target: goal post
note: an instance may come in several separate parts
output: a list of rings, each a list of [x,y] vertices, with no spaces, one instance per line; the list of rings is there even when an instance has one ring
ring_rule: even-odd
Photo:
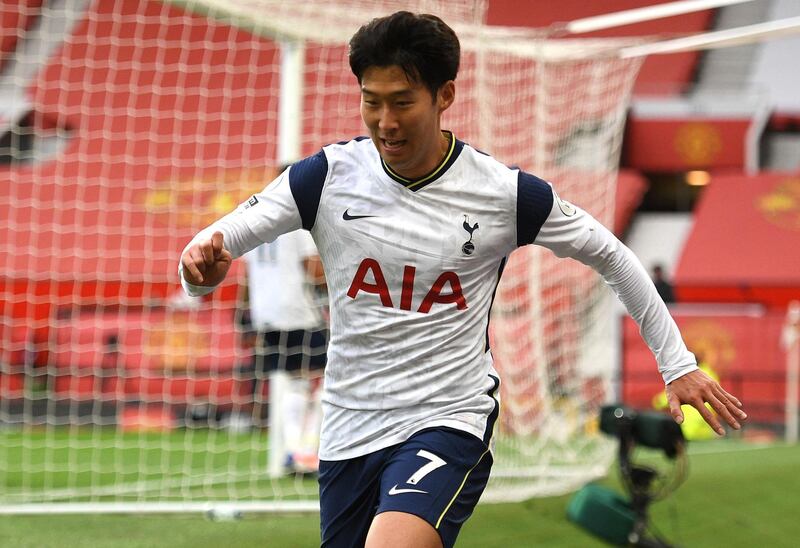
[[[283,424],[270,412],[277,387],[252,367],[248,335],[236,324],[241,266],[212,297],[192,300],[181,296],[176,270],[179,252],[193,234],[264,186],[283,163],[314,152],[325,144],[363,134],[357,88],[346,59],[347,40],[363,21],[401,9],[435,12],[454,26],[462,40],[463,55],[456,102],[443,119],[460,139],[554,183],[561,197],[579,204],[608,226],[612,221],[617,167],[627,106],[641,58],[622,59],[615,53],[630,40],[549,39],[545,31],[486,27],[484,2],[419,0],[277,2],[269,0],[187,0],[172,2],[62,2],[61,16],[28,2],[36,18],[64,16],[62,46],[39,61],[38,71],[10,82],[31,104],[24,120],[15,120],[0,147],[0,232],[9,236],[0,246],[0,512],[95,511],[291,511],[316,508],[316,481],[302,476],[281,476],[276,469],[282,458],[269,440]],[[600,279],[586,267],[531,246],[512,253],[496,295],[489,338],[502,381],[493,476],[484,500],[508,501],[569,491],[606,472],[614,447],[597,431],[597,410],[614,398],[615,361],[603,328],[612,323],[611,301]],[[5,52],[6,58],[39,37],[35,25],[16,29],[17,45]],[[40,136],[56,134],[62,144],[51,150]]]
[[[797,444],[800,433],[800,406],[799,402],[800,396],[800,301],[792,301],[788,307],[782,335],[782,343],[786,353],[786,371],[785,422],[786,426],[785,438],[786,444]]]
[[[573,20],[564,25],[564,30],[569,33],[576,34],[591,32],[643,22],[711,9],[749,2],[754,0],[678,0],[637,8]]]

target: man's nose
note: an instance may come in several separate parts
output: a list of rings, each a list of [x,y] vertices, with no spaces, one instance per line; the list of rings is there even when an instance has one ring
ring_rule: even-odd
[[[398,123],[397,118],[395,114],[391,108],[387,106],[380,110],[378,123],[379,129],[384,130],[389,130],[394,129],[398,127]]]

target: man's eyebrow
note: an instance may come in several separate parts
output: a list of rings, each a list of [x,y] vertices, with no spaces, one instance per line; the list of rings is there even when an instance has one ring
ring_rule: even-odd
[[[409,89],[404,89],[385,94],[389,97],[394,97],[411,94],[413,90]],[[379,96],[380,94],[374,91],[372,91],[362,86],[361,91],[364,94],[375,96]]]

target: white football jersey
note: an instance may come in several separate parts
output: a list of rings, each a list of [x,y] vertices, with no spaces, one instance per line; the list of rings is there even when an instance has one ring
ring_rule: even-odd
[[[249,303],[252,322],[255,328],[261,331],[282,331],[319,329],[323,323],[321,312],[314,299],[313,288],[307,278],[304,260],[317,255],[317,251],[310,233],[302,229],[279,236],[275,241],[259,246],[245,254],[247,266]]]
[[[655,355],[666,383],[696,368],[695,358],[686,348],[675,325],[642,265],[611,233],[581,209],[559,199],[548,182],[502,164],[450,136],[450,150],[441,164],[426,177],[411,181],[397,175],[383,162],[370,139],[363,138],[324,147],[322,151],[292,166],[262,192],[195,237],[208,238],[215,229],[224,232],[226,247],[235,257],[288,231],[303,227],[311,231],[324,265],[329,290],[331,315],[320,458],[326,460],[351,459],[403,441],[419,430],[441,425],[465,431],[489,442],[499,407],[495,396],[500,382],[492,364],[487,334],[492,299],[507,256],[520,245],[535,243],[594,267],[620,296]],[[192,286],[183,281],[189,294],[209,293],[210,288]]]

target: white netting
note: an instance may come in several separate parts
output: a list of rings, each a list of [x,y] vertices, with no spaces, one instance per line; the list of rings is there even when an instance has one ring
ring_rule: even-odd
[[[443,121],[462,140],[555,183],[560,195],[584,207],[607,224],[611,222],[617,160],[626,105],[638,62],[600,54],[614,49],[613,42],[545,41],[541,32],[483,27],[485,3],[464,1],[292,2],[229,0],[166,3],[150,1],[52,1],[26,0],[1,7],[25,15],[12,23],[13,44],[2,42],[0,131],[0,343],[0,510],[24,503],[109,502],[263,501],[269,504],[315,498],[316,482],[299,478],[271,479],[267,473],[266,387],[253,390],[249,354],[236,328],[237,276],[202,304],[181,300],[175,269],[180,250],[196,231],[229,210],[271,178],[278,163],[280,39],[304,42],[300,154],[312,153],[325,144],[362,134],[357,89],[346,59],[346,41],[361,22],[399,8],[438,13],[459,31],[464,49],[456,102]],[[506,500],[564,491],[605,470],[611,451],[593,425],[598,406],[608,400],[614,363],[601,327],[608,322],[607,303],[595,273],[533,247],[517,251],[509,261],[496,297],[491,334],[493,351],[504,381],[495,473],[485,500]]]

